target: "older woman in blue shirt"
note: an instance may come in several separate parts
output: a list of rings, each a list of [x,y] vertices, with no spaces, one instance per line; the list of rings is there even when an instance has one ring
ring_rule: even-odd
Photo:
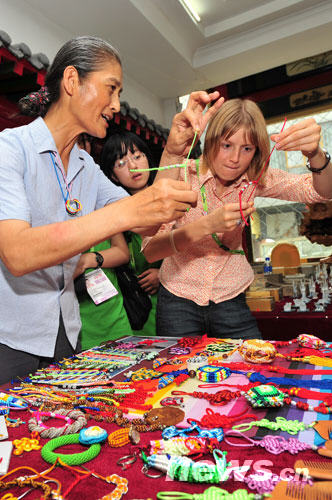
[[[46,78],[46,88],[22,101],[24,111],[40,117],[26,126],[0,132],[0,331],[0,384],[15,376],[23,376],[51,362],[74,354],[81,325],[73,284],[73,275],[80,253],[117,233],[134,228],[153,228],[161,223],[180,217],[197,198],[185,183],[174,181],[163,181],[132,197],[127,197],[125,192],[106,178],[90,156],[76,145],[78,136],[83,133],[102,138],[106,136],[108,122],[120,108],[119,98],[122,88],[122,70],[119,55],[109,43],[95,37],[78,37],[66,43],[57,54]]]

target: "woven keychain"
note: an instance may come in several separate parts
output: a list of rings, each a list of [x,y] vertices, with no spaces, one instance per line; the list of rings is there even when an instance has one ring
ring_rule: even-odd
[[[315,349],[319,349],[327,346],[327,343],[324,341],[315,336],[307,334],[301,334],[299,335],[298,335],[297,339],[299,346],[303,347],[307,347]]]
[[[167,455],[152,455],[147,458],[147,466],[155,468],[167,474],[172,479],[196,483],[219,483],[227,480],[229,476],[227,469],[228,465],[226,459],[227,452],[214,449],[213,454],[216,464],[208,464],[201,462],[195,462],[186,456],[184,457],[175,456],[168,459]]]
[[[222,441],[224,436],[223,428],[207,429],[201,429],[195,421],[188,419],[188,423],[192,426],[188,428],[178,428],[175,426],[170,426],[162,431],[162,435],[163,439],[167,440],[178,436],[183,437],[188,437],[188,433],[195,431],[199,434],[189,437],[201,438],[217,439],[218,443]]]
[[[228,368],[206,365],[197,369],[196,375],[199,380],[210,383],[216,383],[226,379],[230,376],[231,372]]]
[[[158,440],[150,441],[150,451],[151,455],[158,454],[174,455],[181,456],[188,455],[205,452],[207,445],[209,442],[206,438],[198,437],[194,437],[176,437],[166,440]]]

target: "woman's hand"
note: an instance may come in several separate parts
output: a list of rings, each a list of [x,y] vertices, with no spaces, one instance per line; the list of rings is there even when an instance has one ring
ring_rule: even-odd
[[[271,140],[277,143],[276,145],[276,149],[286,151],[301,151],[303,155],[310,159],[316,155],[319,151],[319,147],[321,128],[312,117],[301,121],[296,124],[291,126],[279,134],[275,134],[271,135]]]
[[[141,232],[141,228],[154,227],[163,223],[170,222],[183,216],[190,207],[195,205],[197,201],[197,192],[192,191],[189,184],[184,182],[171,179],[160,179],[151,186],[132,196],[129,200],[125,198],[126,203],[131,205],[132,212],[129,218],[137,223],[132,225],[129,229],[135,228],[135,232]]]
[[[213,211],[206,216],[202,218],[203,224],[205,221],[208,225],[208,234],[217,233],[222,233],[235,230],[238,227],[243,223],[243,221],[240,209],[240,203],[229,203]],[[245,219],[247,219],[255,210],[254,203],[252,202],[242,202],[242,212]]]
[[[85,272],[86,269],[91,268],[95,268],[97,264],[96,260],[95,256],[96,257],[94,253],[88,252],[89,253],[85,253],[81,254],[80,258],[77,265],[73,275],[73,279],[74,279],[81,274]]]
[[[174,116],[169,136],[165,147],[165,151],[168,155],[172,155],[182,157],[188,154],[195,132],[197,132],[197,140],[198,140],[212,116],[219,110],[224,101],[223,97],[218,98],[220,94],[216,91],[209,94],[203,90],[191,93],[186,109]],[[216,99],[218,100],[203,114],[206,106]]]
[[[155,294],[158,290],[159,286],[159,269],[154,268],[150,268],[138,276],[139,283],[142,289],[151,295]]]

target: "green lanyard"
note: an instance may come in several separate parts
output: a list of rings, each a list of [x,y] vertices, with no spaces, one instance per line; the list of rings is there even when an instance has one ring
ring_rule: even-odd
[[[128,245],[128,246],[130,257],[130,261],[131,267],[135,275],[136,273],[136,264],[134,255],[132,239],[129,239],[131,240],[127,243]]]
[[[239,254],[243,255],[245,254],[243,250],[232,250],[222,243],[216,233],[212,233],[212,237],[220,248],[232,254]],[[206,192],[205,185],[203,184],[200,188],[201,197],[203,206],[203,209],[206,215],[208,212],[208,208]],[[199,159],[196,159],[195,164],[196,162],[196,169],[198,181],[199,181]]]

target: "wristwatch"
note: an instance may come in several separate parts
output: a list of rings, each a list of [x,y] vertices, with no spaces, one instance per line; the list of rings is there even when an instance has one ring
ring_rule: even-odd
[[[96,268],[101,268],[103,264],[104,260],[103,256],[98,252],[92,252],[95,254],[96,260],[97,265]]]
[[[324,152],[326,160],[325,164],[321,167],[319,168],[315,168],[311,167],[309,159],[307,160],[306,165],[307,169],[314,173],[319,173],[327,167],[331,159],[331,157],[329,153],[324,149],[321,150]]]

